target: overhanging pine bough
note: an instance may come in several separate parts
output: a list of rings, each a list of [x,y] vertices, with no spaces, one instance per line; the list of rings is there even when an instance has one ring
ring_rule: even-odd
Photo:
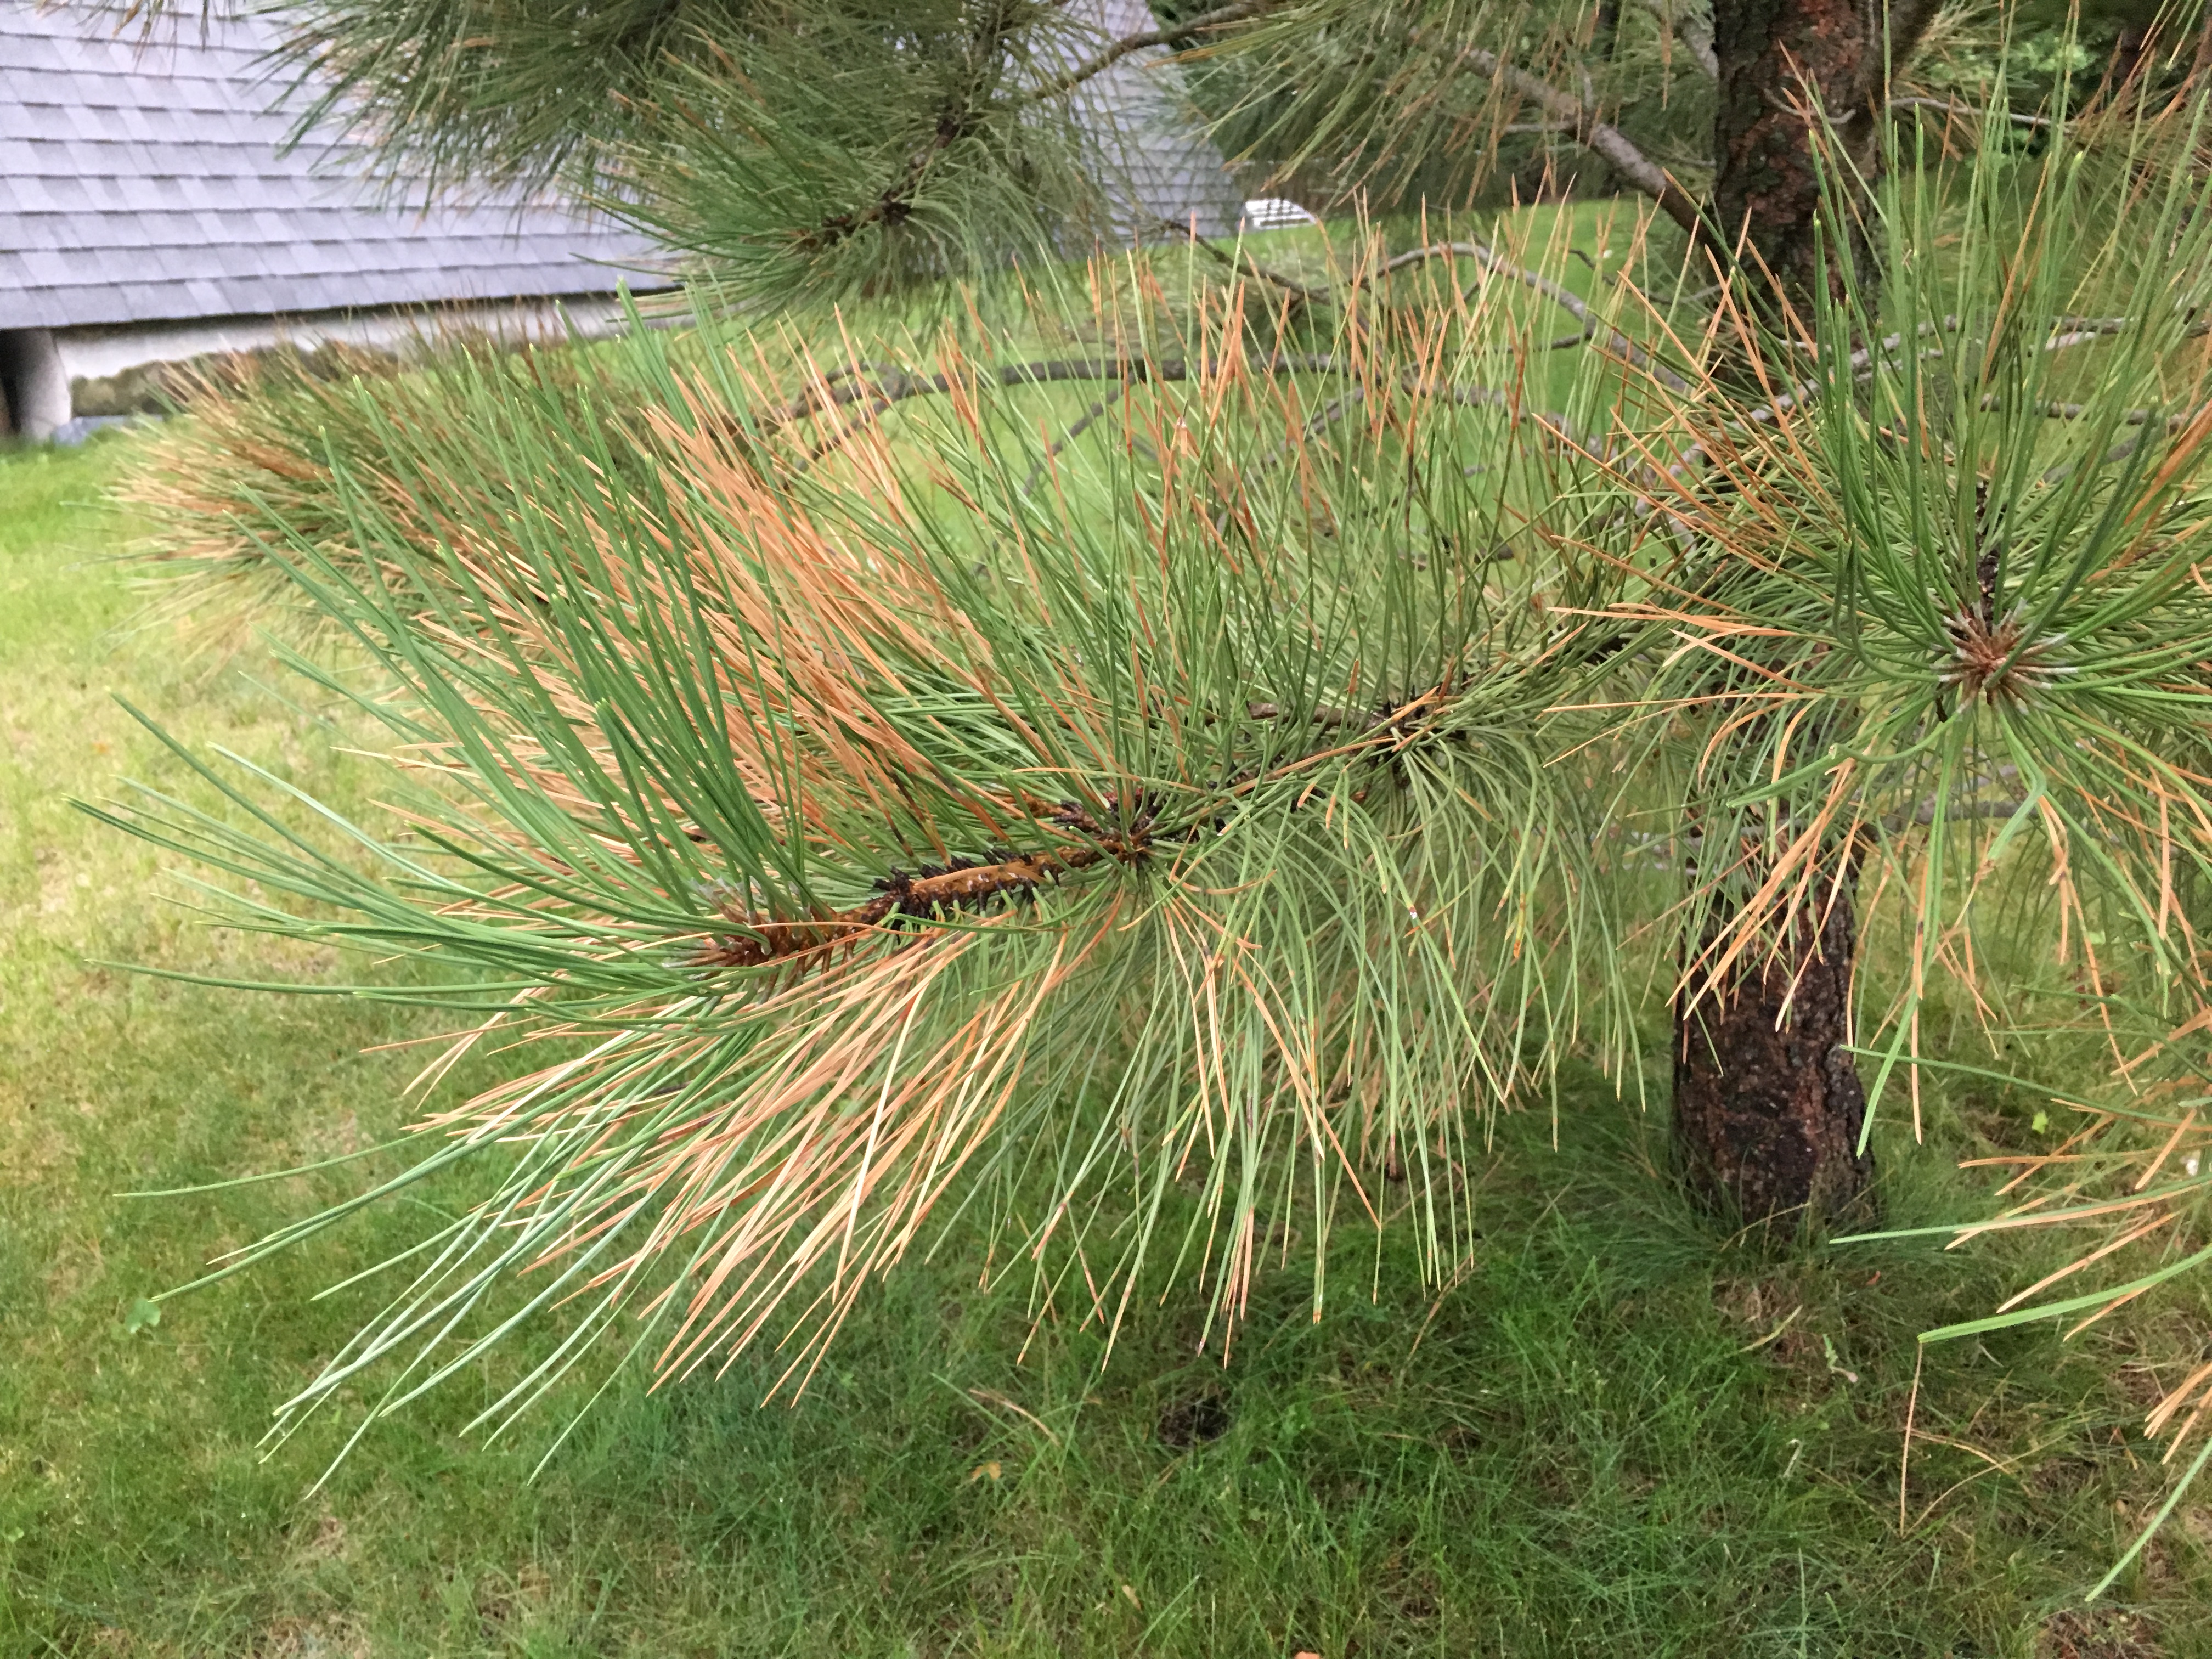
[[[655,1353],[674,1370],[753,1336],[793,1295],[825,1336],[869,1273],[896,1261],[947,1197],[1055,1158],[1060,1201],[1014,1233],[1067,1316],[1118,1322],[1159,1229],[1212,1287],[1227,1340],[1273,1216],[1319,1229],[1386,1202],[1385,1168],[1410,1173],[1439,1269],[1467,1248],[1463,1136],[1487,1103],[1546,1085],[1563,1048],[1527,1044],[1528,1024],[1590,1033],[1622,1059],[1627,1006],[1562,965],[1620,951],[1589,852],[1603,840],[1593,775],[1531,745],[1587,678],[1569,626],[1485,592],[1480,569],[1409,557],[1373,530],[1407,520],[1401,489],[1309,443],[1300,407],[1218,337],[1187,395],[1143,416],[1168,473],[1027,493],[1008,453],[1029,421],[989,377],[946,373],[960,414],[927,447],[938,489],[896,479],[873,428],[842,445],[849,471],[767,477],[716,428],[671,427],[656,497],[580,489],[479,553],[434,546],[356,498],[362,566],[295,548],[296,574],[410,693],[368,702],[465,800],[416,802],[417,848],[362,835],[383,867],[361,873],[296,842],[283,854],[169,803],[150,830],[352,913],[322,936],[478,964],[494,982],[415,994],[499,1008],[469,1043],[530,1036],[585,1048],[443,1120],[471,1148],[526,1147],[495,1200],[446,1234],[399,1314],[318,1382],[304,1406],[404,1345],[430,1377],[455,1364],[429,1340],[524,1261],[544,1260],[550,1297],[595,1283],[601,1309],[647,1303],[665,1326]],[[1504,416],[1448,397],[1406,398],[1393,380],[1366,388],[1433,485],[1415,520],[1496,541],[1495,508],[1449,459]],[[1103,1235],[1084,1223],[1110,1179],[1130,1215]],[[1207,405],[1229,416],[1202,441],[1182,413]],[[1328,531],[1310,520],[1316,476],[1328,479]]]
[[[369,870],[172,808],[170,836],[346,921],[259,921],[465,966],[441,997],[576,1049],[446,1118],[459,1157],[519,1161],[483,1208],[432,1242],[432,1268],[331,1376],[402,1356],[428,1378],[512,1328],[485,1311],[514,1267],[542,1261],[550,1297],[593,1285],[592,1314],[543,1382],[623,1305],[651,1310],[641,1340],[677,1370],[755,1335],[830,1330],[862,1281],[963,1201],[1026,1249],[1047,1312],[1113,1325],[1149,1265],[1206,1278],[1226,1335],[1272,1222],[1385,1211],[1402,1170],[1439,1274],[1465,1241],[1464,1146],[1486,1110],[1542,1091],[1577,1042],[1630,1074],[1640,969],[1692,1020],[1735,1018],[1716,1054],[1766,1048],[1775,1076],[1824,1088],[1792,1121],[1847,1132],[1751,1164],[1809,1185],[1856,1152],[1844,1082],[1861,1057],[1875,1107],[1914,1095],[1921,1008],[1945,982],[2014,1026],[2078,1011],[2123,1034],[2192,1012],[2205,836],[2203,280],[2197,106],[2057,123],[2049,153],[2018,155],[2001,85],[1979,90],[1989,143],[1956,163],[1915,154],[1863,182],[1867,250],[1781,288],[1723,288],[1710,310],[1569,278],[1564,257],[1450,244],[1275,298],[1188,281],[1180,312],[1144,265],[1076,299],[1032,276],[1050,331],[1114,344],[1057,355],[987,329],[749,383],[718,349],[679,375],[651,340],[627,346],[619,397],[483,368],[453,380],[452,425],[383,423],[366,392],[312,393],[343,534],[274,541],[299,586],[408,690],[374,709],[437,775],[413,839],[362,830]],[[1215,68],[1327,79],[1338,36],[1391,45],[1419,99],[1339,99],[1297,141],[1357,170],[1423,121],[1510,120],[1513,77],[1467,71],[1480,18],[1431,52],[1416,8],[1274,7],[1210,42]],[[780,242],[747,219],[694,245],[763,249],[738,278],[765,282],[831,193],[861,201],[900,173],[805,176],[843,151],[763,143],[738,159],[786,167]],[[844,278],[915,269],[895,245],[925,213],[840,242]],[[1085,439],[1072,443],[1042,363],[1083,370]],[[1990,971],[2060,949],[2079,985]],[[1843,978],[1848,897],[1874,967]],[[1806,1195],[1724,1180],[1760,1211]],[[781,106],[729,141],[799,130]],[[674,173],[667,215],[706,211]],[[1708,1068],[1724,1101],[1744,1068]]]

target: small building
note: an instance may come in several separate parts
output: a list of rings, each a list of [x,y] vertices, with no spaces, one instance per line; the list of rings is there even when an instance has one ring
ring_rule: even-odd
[[[1239,228],[1244,201],[1218,149],[1184,98],[1178,70],[1163,66],[1171,53],[1162,47],[1129,53],[1081,87],[1075,95],[1074,112],[1097,146],[1119,231],[1131,240],[1152,243],[1179,227],[1209,238],[1235,235]],[[1147,0],[1076,0],[1069,14],[1096,28],[1102,41],[1160,33],[1161,24]]]
[[[619,321],[617,288],[665,289],[651,245],[632,230],[554,204],[507,201],[407,208],[382,202],[368,185],[336,173],[328,150],[284,145],[291,126],[264,59],[276,35],[268,22],[175,8],[151,26],[88,6],[0,0],[0,431],[42,439],[72,416],[72,388],[146,364],[289,342],[307,349],[331,340],[391,346],[440,323],[530,335],[606,329]]]
[[[554,203],[504,201],[395,206],[312,143],[287,149],[293,122],[268,64],[278,33],[267,19],[180,5],[149,22],[76,0],[0,0],[0,431],[44,439],[70,421],[87,386],[148,364],[289,343],[393,345],[441,325],[529,337],[609,331],[622,320],[616,290],[672,288],[653,245],[633,230]],[[1243,204],[1153,48],[1121,59],[1078,90],[1078,112],[1097,134],[1123,234],[1148,241],[1180,225],[1209,236],[1237,234]],[[1078,0],[1103,41],[1156,28],[1146,0]]]

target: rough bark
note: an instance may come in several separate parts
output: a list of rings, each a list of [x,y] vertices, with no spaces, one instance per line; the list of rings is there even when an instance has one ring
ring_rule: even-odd
[[[1700,996],[1679,995],[1675,1024],[1674,1142],[1681,1173],[1693,1195],[1733,1221],[1826,1224],[1859,1212],[1873,1172],[1872,1158],[1857,1152],[1866,1101],[1850,1049],[1850,988],[1855,951],[1856,858],[1841,847],[1831,852],[1804,905],[1787,918],[1779,945],[1745,951],[1722,986]],[[1720,917],[1708,937],[1723,936],[1732,918]]]
[[[1693,1195],[1741,1222],[1833,1223],[1863,1207],[1873,1164],[1857,1151],[1866,1097],[1849,1049],[1856,860],[1846,846],[1831,849],[1803,909],[1779,921],[1780,947],[1744,951],[1724,984],[1680,1000],[1675,1012],[1674,1143],[1683,1176]],[[1878,175],[1892,70],[1909,57],[1936,8],[1929,0],[1714,0],[1717,175],[1706,232],[1744,252],[1743,268],[1755,299],[1776,313],[1804,306],[1820,280],[1835,281],[1863,252],[1855,191]],[[1715,916],[1713,934],[1727,935],[1738,918]]]
[[[1904,0],[1886,8],[1880,0],[1714,0],[1714,43],[1717,72],[1712,229],[1731,247],[1742,245],[1751,270],[1769,272],[1784,299],[1808,294],[1819,271],[1814,230],[1822,215],[1821,165],[1815,160],[1815,128],[1824,113],[1832,135],[1832,177],[1873,179],[1881,162],[1880,131],[1887,100],[1891,67],[1907,58],[1936,10],[1935,0]],[[1829,247],[1854,258],[1860,242],[1855,215],[1827,228]]]

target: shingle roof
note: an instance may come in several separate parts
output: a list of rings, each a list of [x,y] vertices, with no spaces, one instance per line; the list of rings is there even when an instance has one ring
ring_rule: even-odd
[[[547,206],[441,206],[428,212],[380,205],[367,186],[337,175],[325,151],[283,149],[292,117],[275,107],[282,86],[263,67],[274,33],[262,21],[171,15],[150,34],[86,7],[0,0],[0,327],[68,326],[611,291],[623,279],[641,289],[657,286],[651,245],[623,229]],[[1109,153],[1110,186],[1136,238],[1152,240],[1163,219],[1218,235],[1236,230],[1241,202],[1215,151],[1180,106],[1176,82],[1146,54],[1132,55],[1085,85],[1079,101]],[[1088,0],[1108,38],[1153,27],[1145,0]]]
[[[1100,74],[1079,94],[1077,105],[1108,152],[1109,189],[1130,222],[1124,228],[1139,240],[1158,240],[1163,222],[1185,227],[1194,221],[1199,234],[1208,236],[1234,234],[1239,222],[1243,197],[1196,116],[1185,104],[1177,70],[1162,66],[1168,51],[1158,49],[1132,54]],[[1089,9],[1107,40],[1158,31],[1159,25],[1146,0],[1090,0]]]
[[[0,0],[0,326],[65,326],[611,291],[623,279],[641,289],[666,285],[633,269],[652,262],[650,246],[634,234],[552,207],[496,204],[415,210],[380,206],[366,185],[329,176],[325,153],[282,148],[291,118],[271,108],[281,89],[259,63],[271,36],[260,22],[171,17],[151,35],[77,7]]]

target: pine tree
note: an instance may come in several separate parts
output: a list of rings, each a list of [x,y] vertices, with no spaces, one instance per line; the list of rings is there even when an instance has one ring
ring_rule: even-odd
[[[471,1012],[460,1051],[539,1044],[548,1060],[437,1118],[438,1149],[380,1194],[462,1164],[495,1170],[494,1194],[423,1243],[415,1282],[293,1407],[389,1361],[417,1393],[557,1301],[586,1298],[570,1337],[490,1414],[531,1399],[611,1329],[677,1373],[762,1337],[787,1344],[801,1379],[856,1295],[955,1212],[975,1212],[1049,1304],[1114,1328],[1154,1279],[1200,1279],[1225,1346],[1273,1227],[1314,1237],[1316,1310],[1334,1224],[1406,1208],[1440,1278],[1469,1247],[1468,1151],[1494,1110],[1557,1098],[1562,1068],[1588,1060],[1642,1090],[1645,1018],[1669,1008],[1676,1142],[1691,1190],[1733,1218],[1792,1229],[1868,1217],[1873,1112],[1917,1098],[1923,1012],[1948,985],[1990,1029],[2094,1030],[2137,1090],[2182,1091],[2205,977],[2195,937],[2212,849],[2208,638],[2203,107],[2185,61],[2143,52],[2129,98],[2015,113],[1999,52],[1974,101],[1913,62],[1979,61],[1958,15],[1865,0],[1509,10],[1456,0],[1242,0],[1114,36],[1085,8],[1027,0],[325,3],[298,10],[292,51],[403,183],[489,175],[588,190],[678,249],[711,305],[693,347],[643,334],[596,366],[465,359],[412,376],[208,404],[160,484],[178,544],[281,574],[354,654],[293,661],[385,725],[420,782],[399,829],[294,820],[258,803],[279,781],[192,763],[246,817],[160,797],[117,819],[258,886],[230,899],[253,924],[421,959],[426,977],[374,990]],[[1155,52],[1248,163],[1383,216],[1321,276],[1162,226],[1153,251],[1067,263],[1127,203],[1081,90],[1117,64]],[[1649,198],[1623,261],[1451,234],[1447,216],[1503,167],[1548,167]],[[2019,1220],[2148,1223],[2212,1178],[2179,1173],[2194,1109],[2138,1146],[2115,1106],[2051,1164],[2061,1200]],[[775,308],[811,319],[787,351],[746,330]],[[325,1224],[322,1216],[244,1252],[229,1272]],[[1705,157],[1670,171],[1630,137]]]

